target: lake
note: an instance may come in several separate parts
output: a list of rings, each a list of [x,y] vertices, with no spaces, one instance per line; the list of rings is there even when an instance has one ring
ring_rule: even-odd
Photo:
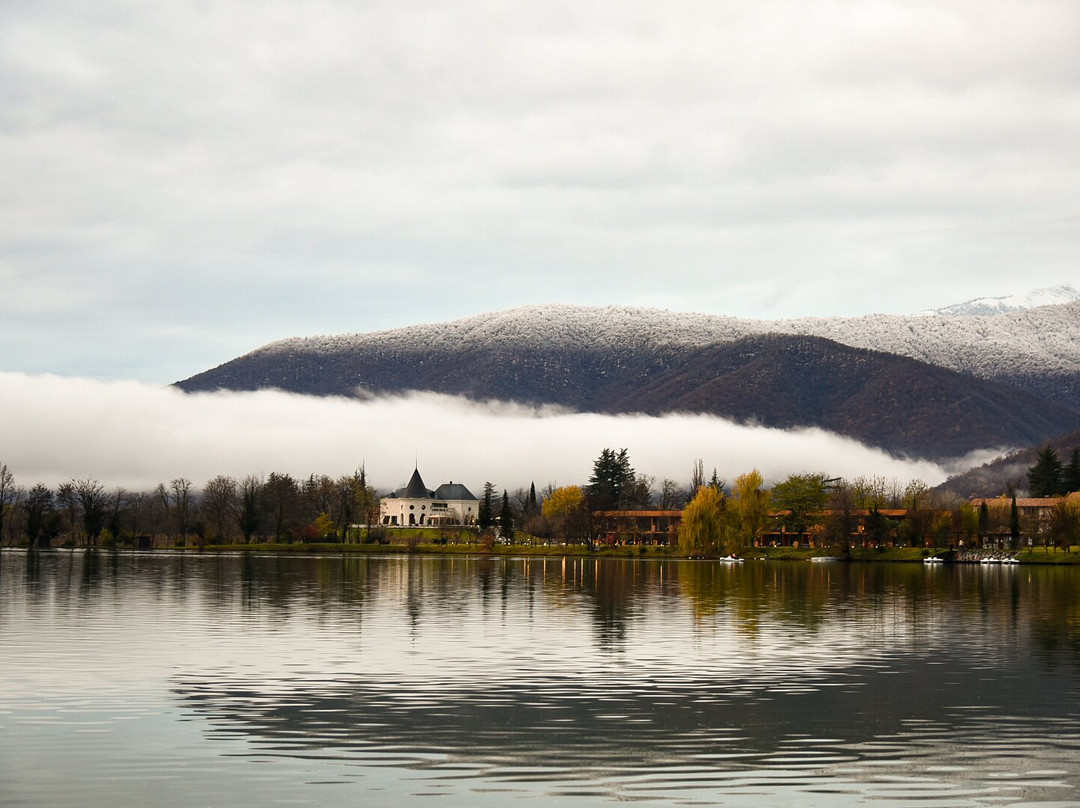
[[[909,805],[927,806],[1080,805],[1080,569],[986,566],[603,560],[73,552],[0,552],[0,806],[595,806],[630,801],[660,805],[801,806]]]

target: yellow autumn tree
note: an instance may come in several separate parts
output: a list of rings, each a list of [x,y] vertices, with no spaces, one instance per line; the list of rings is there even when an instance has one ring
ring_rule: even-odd
[[[723,537],[724,508],[722,495],[715,487],[707,485],[699,488],[693,499],[685,508],[679,530],[679,544],[681,552],[689,556],[713,555],[720,549]]]
[[[736,478],[733,493],[739,524],[739,537],[742,545],[752,545],[760,536],[768,515],[770,500],[770,492],[762,489],[763,478],[759,471],[755,469]]]
[[[574,533],[587,532],[587,519],[583,519],[584,511],[584,494],[580,486],[563,486],[555,489],[548,498],[544,500],[541,510],[544,517],[550,524],[555,535],[565,541]],[[574,538],[582,538],[585,536],[574,536]]]

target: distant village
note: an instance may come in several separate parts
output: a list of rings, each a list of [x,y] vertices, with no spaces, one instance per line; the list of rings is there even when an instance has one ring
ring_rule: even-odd
[[[1075,450],[1067,464],[1048,446],[1027,473],[1027,480],[997,497],[966,499],[934,491],[917,480],[903,484],[879,477],[833,478],[823,473],[794,474],[767,489],[759,472],[751,471],[727,483],[715,470],[707,477],[702,460],[694,462],[688,487],[635,472],[626,449],[603,449],[586,484],[499,491],[488,481],[477,496],[463,483],[450,480],[430,489],[416,466],[405,485],[381,497],[367,482],[366,469],[338,478],[312,475],[303,481],[281,473],[239,479],[218,475],[198,489],[189,481],[177,478],[146,493],[108,488],[93,480],[72,480],[53,489],[42,483],[22,487],[7,466],[0,464],[0,538],[5,546],[50,547],[153,547],[335,543],[346,544],[581,544],[590,546],[665,546],[689,556],[730,557],[749,547],[831,548],[842,555],[852,548],[916,547],[956,552],[983,549],[1006,551],[1035,547],[1067,549],[1080,544],[1080,451]]]

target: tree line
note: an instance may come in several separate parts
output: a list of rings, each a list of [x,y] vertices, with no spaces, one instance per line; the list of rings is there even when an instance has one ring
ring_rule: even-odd
[[[177,545],[269,541],[347,541],[360,539],[351,525],[378,521],[379,497],[367,482],[365,469],[335,479],[325,475],[297,479],[286,473],[274,472],[265,477],[252,475],[239,478],[219,474],[198,489],[186,477],[160,483],[152,491],[131,491],[121,487],[108,489],[96,479],[74,479],[52,488],[40,482],[27,489],[17,485],[6,464],[0,464],[0,540],[9,545],[25,541],[32,547],[61,541],[75,545],[137,545],[161,540]]]
[[[934,492],[918,479],[904,483],[878,476],[845,480],[818,473],[794,474],[768,488],[756,469],[736,477],[730,487],[714,468],[709,476],[700,458],[691,465],[689,485],[636,472],[627,449],[604,448],[594,462],[587,484],[520,488],[512,492],[485,481],[478,509],[478,531],[510,541],[518,532],[543,540],[594,542],[598,535],[597,512],[642,510],[683,511],[679,541],[687,555],[728,554],[776,530],[799,537],[824,527],[823,539],[844,549],[856,527],[855,511],[859,511],[864,536],[870,541],[946,545],[1006,535],[1015,543],[1022,532],[1061,545],[1080,542],[1080,509],[1064,502],[1048,524],[1020,524],[1019,516],[1006,510],[1006,500],[992,508],[977,509],[953,495]],[[380,499],[363,469],[337,478],[314,474],[300,480],[286,473],[242,477],[216,476],[199,489],[181,477],[142,492],[106,487],[93,478],[71,480],[52,488],[40,482],[27,489],[17,485],[8,467],[0,463],[0,540],[7,544],[61,542],[85,545],[158,543],[349,542],[383,538],[378,522]],[[1079,488],[1080,450],[1066,466],[1048,446],[1028,473],[1032,495]],[[906,509],[902,522],[889,518],[888,510]]]

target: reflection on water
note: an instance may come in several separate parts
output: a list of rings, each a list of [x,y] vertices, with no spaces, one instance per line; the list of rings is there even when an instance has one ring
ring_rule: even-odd
[[[516,797],[541,805],[575,805],[630,800],[692,805],[839,805],[912,803],[923,805],[1080,804],[1080,571],[1067,569],[674,562],[568,559],[410,558],[57,554],[3,554],[0,568],[0,805],[109,805],[150,797],[155,804],[393,804],[500,805]]]

